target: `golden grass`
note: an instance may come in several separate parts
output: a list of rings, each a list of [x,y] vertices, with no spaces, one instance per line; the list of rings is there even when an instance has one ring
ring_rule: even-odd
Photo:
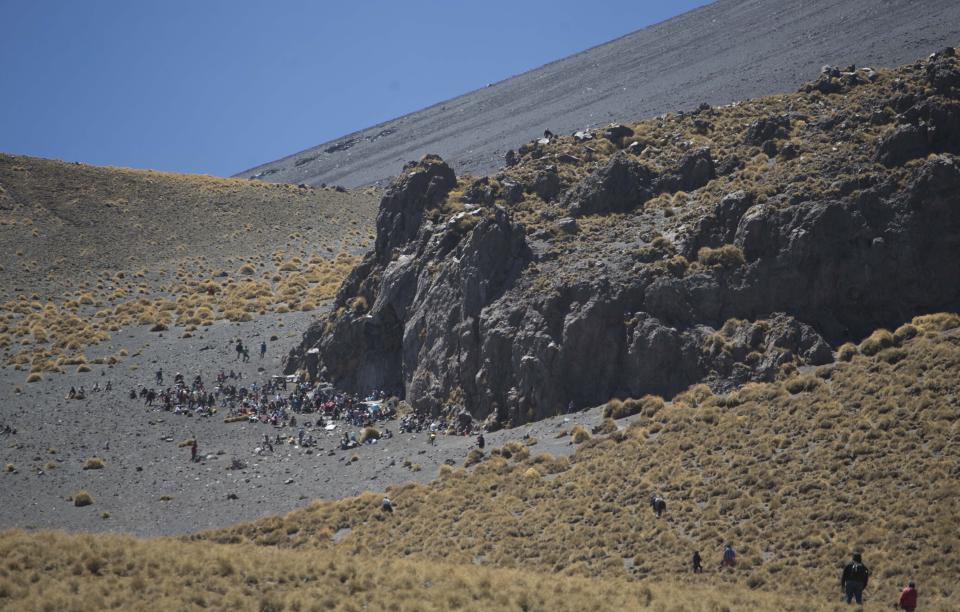
[[[284,548],[333,549],[359,554],[409,555],[467,565],[480,556],[494,566],[604,579],[674,579],[685,571],[689,555],[698,548],[707,561],[710,580],[787,593],[807,594],[810,607],[834,601],[838,567],[853,550],[862,550],[874,571],[874,601],[892,600],[903,583],[922,574],[927,607],[947,609],[960,568],[960,543],[954,526],[960,521],[960,490],[953,475],[960,471],[960,455],[954,438],[960,415],[951,398],[960,394],[960,333],[920,334],[872,356],[859,355],[780,383],[753,383],[727,395],[715,395],[702,385],[694,386],[649,416],[636,415],[626,429],[592,437],[583,429],[570,434],[581,439],[574,457],[561,461],[549,456],[515,455],[519,442],[495,451],[469,471],[449,468],[431,485],[409,484],[386,489],[399,508],[394,520],[381,517],[376,493],[334,502],[318,502],[304,510],[199,536],[220,543],[248,542]],[[713,573],[723,542],[732,540],[742,560],[736,572]],[[653,491],[664,495],[670,507],[664,521],[651,521],[646,503]],[[336,547],[329,538],[340,529],[352,530]],[[885,358],[892,351],[902,351],[897,360]]]
[[[29,534],[18,531],[0,532],[0,606],[21,610],[178,609],[295,610],[421,610],[425,611],[468,610],[619,610],[657,607],[694,611],[752,609],[804,610],[813,609],[798,597],[780,596],[722,584],[697,584],[687,580],[632,582],[617,579],[593,580],[577,577],[558,578],[549,573],[489,567],[472,564],[444,564],[421,559],[407,560],[389,555],[283,550],[247,545],[215,545],[183,542],[170,539],[142,540],[120,535],[74,535],[52,532]]]
[[[91,457],[86,460],[83,465],[82,470],[97,470],[105,468],[105,462],[101,458],[95,457]]]
[[[74,506],[79,507],[88,506],[94,503],[93,497],[87,492],[82,490],[77,492],[72,495],[72,499]]]

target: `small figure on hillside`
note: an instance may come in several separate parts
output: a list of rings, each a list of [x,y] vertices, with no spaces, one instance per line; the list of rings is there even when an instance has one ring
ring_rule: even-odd
[[[112,381],[108,380],[105,387],[105,391],[108,391],[106,392],[112,391]]]
[[[664,499],[659,495],[654,495],[651,499],[651,506],[657,517],[659,518],[666,509],[666,503]]]
[[[249,350],[248,347],[244,346],[242,352],[243,361],[244,363],[249,362],[250,358]]]
[[[264,436],[264,441],[263,445],[265,449],[269,449],[271,453],[275,451],[273,445],[270,440],[269,436],[270,435],[265,433]]]
[[[265,355],[267,350],[267,346],[265,341],[262,341],[260,347],[260,359],[263,359]]]
[[[244,346],[242,340],[238,339],[236,342],[235,349],[236,353],[236,357],[235,361],[239,361],[243,354]]]
[[[155,375],[156,383],[158,385],[162,385],[163,383],[163,372],[161,367],[160,369],[158,369]]]
[[[194,438],[191,443],[191,461],[196,463],[198,452],[198,443],[196,438]]]
[[[852,557],[852,561],[845,566],[841,578],[841,587],[844,592],[846,603],[850,604],[854,599],[857,604],[862,604],[863,592],[868,583],[870,572],[862,561],[862,557],[860,553],[854,553]]]
[[[431,446],[434,446],[436,442],[436,432],[432,431],[431,431],[429,435],[429,442]]]
[[[703,570],[702,565],[702,560],[699,551],[694,551],[692,559],[692,569],[693,573],[702,573]]]
[[[384,497],[382,503],[381,507],[383,512],[389,513],[393,513],[394,509],[391,501],[388,497]]]
[[[71,386],[70,390],[67,397],[69,399],[75,399],[77,395],[77,391],[76,391],[75,387]]]
[[[482,432],[478,435],[477,440],[477,445],[480,450],[484,449],[485,445],[485,440]]]
[[[303,426],[301,426],[298,431],[298,445],[302,447],[304,444],[305,430]]]
[[[721,562],[720,567],[728,567],[735,568],[737,563],[736,554],[731,544],[727,543],[724,548]]]
[[[898,608],[908,612],[914,612],[918,603],[918,594],[915,583],[916,582],[910,581],[907,587],[902,590],[898,603]]]

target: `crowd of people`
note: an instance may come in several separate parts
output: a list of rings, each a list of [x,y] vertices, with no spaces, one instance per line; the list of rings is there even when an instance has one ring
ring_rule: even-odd
[[[461,416],[449,419],[416,412],[398,415],[399,401],[395,398],[387,398],[383,391],[374,391],[364,397],[339,391],[324,382],[308,382],[297,376],[273,376],[261,382],[244,380],[242,373],[229,369],[221,369],[210,382],[199,373],[189,379],[177,371],[171,383],[167,385],[163,369],[159,368],[154,375],[152,385],[141,384],[129,391],[129,399],[142,401],[146,407],[197,417],[220,415],[227,422],[244,421],[272,426],[278,430],[273,434],[257,433],[254,451],[260,454],[271,452],[280,444],[295,444],[305,448],[317,446],[321,437],[336,436],[338,449],[345,450],[394,436],[386,422],[397,421],[397,428],[400,434],[428,432],[428,442],[435,443],[438,434],[470,435],[475,433],[473,420]],[[233,344],[237,361],[249,361],[249,348],[239,338]],[[260,343],[260,358],[267,353],[266,343]],[[284,428],[295,428],[295,433],[283,432]]]

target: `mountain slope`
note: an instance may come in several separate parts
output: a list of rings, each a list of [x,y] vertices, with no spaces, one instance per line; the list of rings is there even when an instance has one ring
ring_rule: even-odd
[[[755,380],[772,381],[799,367],[827,363],[832,348],[915,315],[960,307],[960,272],[953,260],[960,243],[960,162],[960,63],[951,47],[929,59],[895,70],[828,71],[800,93],[765,98],[599,131],[526,143],[500,173],[484,178],[458,177],[441,159],[429,156],[408,165],[381,201],[375,247],[342,285],[332,312],[311,329],[287,365],[360,393],[382,388],[433,414],[466,408],[476,418],[514,425],[620,397],[673,393],[699,381],[721,390]]]
[[[501,165],[505,152],[547,129],[560,133],[694,107],[702,102],[717,104],[793,89],[814,75],[822,65],[842,62],[881,66],[895,66],[960,39],[960,5],[950,0],[869,0],[853,3],[834,0],[812,0],[787,4],[766,0],[720,0],[715,3],[496,84],[238,174],[274,182],[338,183],[349,187],[387,181],[399,172],[404,162],[433,152],[448,160],[458,173],[487,174]],[[629,15],[604,15],[599,17],[629,20]]]

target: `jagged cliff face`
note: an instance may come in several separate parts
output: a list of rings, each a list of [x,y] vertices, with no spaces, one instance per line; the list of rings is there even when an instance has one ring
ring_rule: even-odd
[[[546,137],[507,155],[507,167],[494,177],[458,180],[445,162],[430,156],[407,166],[381,202],[376,246],[343,284],[331,315],[313,326],[287,362],[290,369],[303,368],[342,387],[360,392],[378,388],[400,395],[419,408],[436,412],[463,405],[477,418],[513,424],[620,397],[672,393],[701,380],[720,390],[752,380],[772,380],[801,366],[827,363],[835,345],[925,312],[954,309],[960,304],[960,160],[960,67],[951,49],[898,71],[828,70],[797,94],[760,100],[568,137]]]

